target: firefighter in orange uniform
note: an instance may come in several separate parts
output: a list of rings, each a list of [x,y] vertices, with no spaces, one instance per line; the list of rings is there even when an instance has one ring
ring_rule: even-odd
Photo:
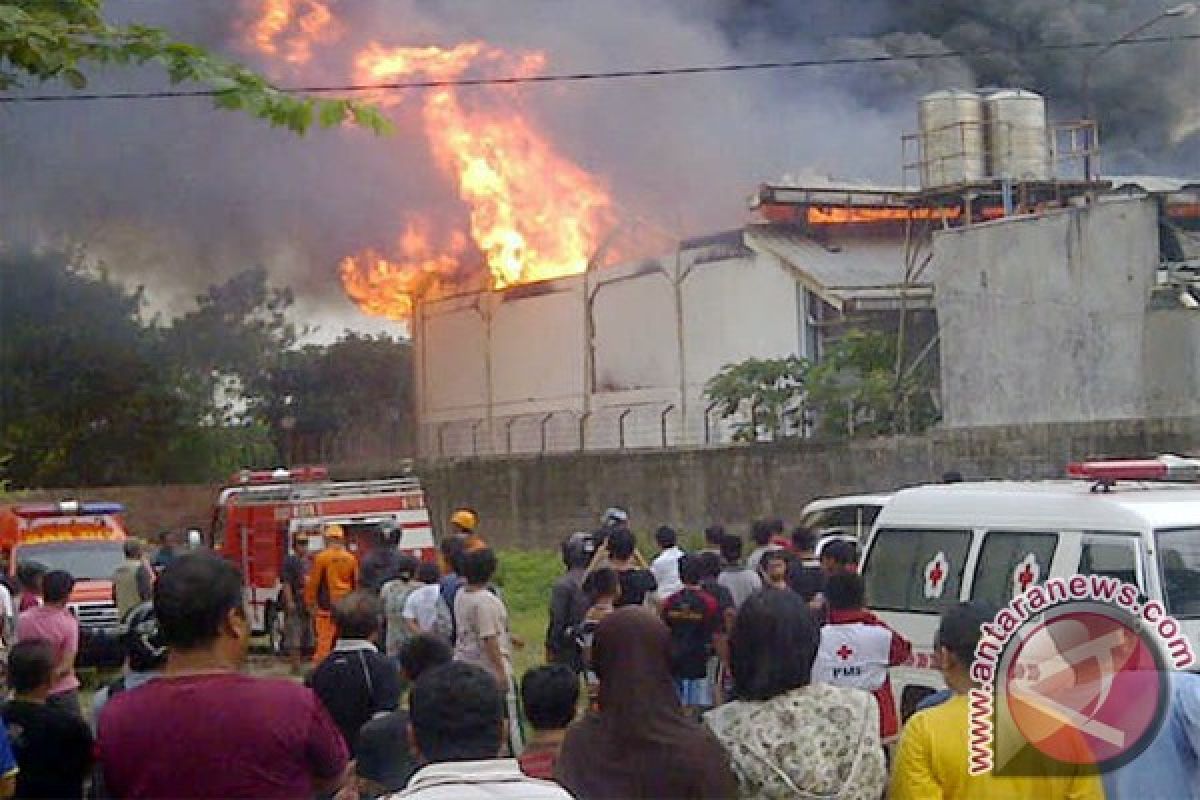
[[[334,604],[357,588],[359,577],[359,567],[356,557],[346,549],[344,531],[340,525],[330,524],[324,530],[325,548],[315,556],[305,587],[305,600],[312,613],[315,624],[315,650],[312,662],[319,663],[332,651],[336,635],[332,612]]]

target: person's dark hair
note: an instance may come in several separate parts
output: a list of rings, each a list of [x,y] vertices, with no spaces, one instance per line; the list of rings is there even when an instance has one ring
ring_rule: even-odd
[[[677,534],[675,530],[667,526],[661,526],[656,530],[655,539],[658,546],[664,550],[676,546],[677,542]]]
[[[829,607],[838,610],[850,610],[862,608],[865,603],[865,585],[861,576],[856,573],[845,571],[831,575],[826,582],[824,591]]]
[[[636,547],[636,539],[633,533],[625,528],[613,530],[608,539],[609,555],[616,559],[623,560],[632,557]]]
[[[779,561],[787,563],[789,559],[787,552],[780,549],[773,549],[765,552],[762,557],[760,562],[762,570],[766,569],[770,562]]]
[[[730,639],[731,668],[736,694],[741,700],[764,701],[787,691],[808,685],[819,641],[819,631],[804,600],[794,592],[777,589],[767,589],[750,596],[740,608]]]
[[[700,583],[705,578],[705,566],[702,558],[700,554],[690,553],[681,557],[678,562],[679,574],[681,582],[686,585],[692,585]]]
[[[715,579],[720,575],[721,569],[721,559],[718,554],[710,551],[706,551],[697,554],[700,564],[700,568],[702,573],[701,579],[711,578]]]
[[[56,663],[56,653],[53,645],[48,641],[37,639],[26,639],[16,642],[9,652],[7,666],[8,684],[17,693],[27,693],[38,689],[52,682]]]
[[[768,532],[773,536],[782,536],[785,530],[785,524],[784,519],[776,518],[767,521]]]
[[[160,531],[157,535],[157,540],[160,545],[165,546],[169,545],[170,531]]]
[[[378,597],[372,592],[365,590],[357,590],[338,600],[333,606],[333,617],[339,638],[348,639],[367,639],[379,631],[381,607]]]
[[[465,549],[465,543],[462,536],[447,536],[440,541],[440,551],[447,564],[457,574],[462,574],[462,559]]]
[[[398,654],[399,664],[409,681],[415,681],[428,670],[453,661],[453,648],[443,637],[423,632],[414,636],[402,645]]]
[[[845,539],[836,539],[826,543],[821,552],[821,559],[829,559],[839,566],[847,566],[857,563],[857,548],[853,542]]]
[[[743,552],[743,543],[741,537],[733,534],[724,537],[721,543],[720,548],[721,557],[727,562],[731,564],[740,562]]]
[[[194,552],[177,557],[164,569],[154,587],[154,608],[163,642],[167,647],[185,650],[206,646],[218,638],[223,622],[231,610],[244,610],[241,573],[226,560],[210,552]]]
[[[574,719],[579,695],[579,676],[570,668],[560,663],[538,667],[526,672],[521,681],[521,698],[526,717],[535,730],[561,730],[567,728]]]
[[[56,570],[46,573],[43,579],[43,600],[49,604],[58,604],[66,602],[74,586],[75,580],[71,574],[62,570]]]
[[[495,553],[489,548],[483,548],[469,553],[465,553],[462,557],[462,574],[470,585],[480,585],[488,583],[495,574],[498,562]]]
[[[495,759],[501,747],[501,723],[504,717],[503,699],[494,677],[482,668],[462,662],[453,662],[426,670],[416,682],[410,694],[410,720],[416,745],[424,759],[430,763]]]
[[[440,575],[440,571],[437,564],[432,562],[422,562],[417,567],[415,575],[417,580],[426,584],[430,584],[438,582]]]
[[[123,546],[123,552],[126,558],[131,559],[136,559],[141,557],[142,553],[142,549],[141,542],[136,539],[129,538],[124,541]]]
[[[815,532],[806,526],[802,525],[798,525],[793,530],[791,534],[791,539],[793,547],[798,551],[803,552],[810,552],[814,550],[817,539]]]
[[[418,560],[413,556],[409,554],[400,554],[396,561],[395,568],[395,572],[399,579],[407,581],[412,579],[418,567]]]
[[[720,524],[713,524],[704,529],[704,536],[706,544],[712,547],[719,547],[721,542],[726,535],[726,530],[724,526]]]
[[[18,583],[21,588],[28,591],[36,591],[39,589],[38,582],[43,578],[47,571],[45,566],[37,562],[22,562],[18,564],[16,575]]]
[[[601,596],[615,596],[619,591],[619,577],[615,569],[605,567],[593,571],[586,576],[583,582],[582,588],[585,593],[592,601]]]
[[[942,616],[934,641],[935,650],[946,647],[968,670],[974,661],[976,647],[982,635],[982,625],[993,618],[994,610],[982,602],[958,603],[948,609]]]
[[[768,545],[772,535],[769,523],[764,520],[756,520],[751,527],[751,539],[760,547]]]

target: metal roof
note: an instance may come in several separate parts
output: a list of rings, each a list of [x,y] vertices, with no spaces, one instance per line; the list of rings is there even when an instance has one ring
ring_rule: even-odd
[[[1190,179],[1148,175],[1134,175],[1130,176],[1107,176],[1103,179],[1111,182],[1113,191],[1117,192],[1130,189],[1139,189],[1153,194],[1177,192],[1200,187],[1200,179]]]
[[[932,275],[925,273],[920,283],[904,286],[904,248],[901,242],[887,239],[846,237],[833,244],[821,243],[807,236],[798,228],[776,225],[752,225],[745,228],[745,244],[755,252],[776,256],[792,269],[807,288],[838,309],[842,309],[847,301],[861,299],[870,305],[870,310],[883,310],[888,303],[897,303],[901,295],[906,295],[908,308],[932,304]]]

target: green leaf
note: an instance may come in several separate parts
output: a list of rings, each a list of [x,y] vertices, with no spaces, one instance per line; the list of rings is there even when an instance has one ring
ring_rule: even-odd
[[[84,74],[76,68],[68,68],[62,72],[63,78],[70,87],[77,90],[84,89],[87,85],[87,80]]]

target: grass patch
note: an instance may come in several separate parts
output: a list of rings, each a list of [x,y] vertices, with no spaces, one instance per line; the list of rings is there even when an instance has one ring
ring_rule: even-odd
[[[514,648],[513,657],[515,674],[519,677],[530,668],[544,663],[544,644],[551,587],[564,570],[560,555],[553,550],[500,550],[498,554],[499,566],[496,582],[501,589],[508,609],[511,633],[525,641],[524,649]]]

